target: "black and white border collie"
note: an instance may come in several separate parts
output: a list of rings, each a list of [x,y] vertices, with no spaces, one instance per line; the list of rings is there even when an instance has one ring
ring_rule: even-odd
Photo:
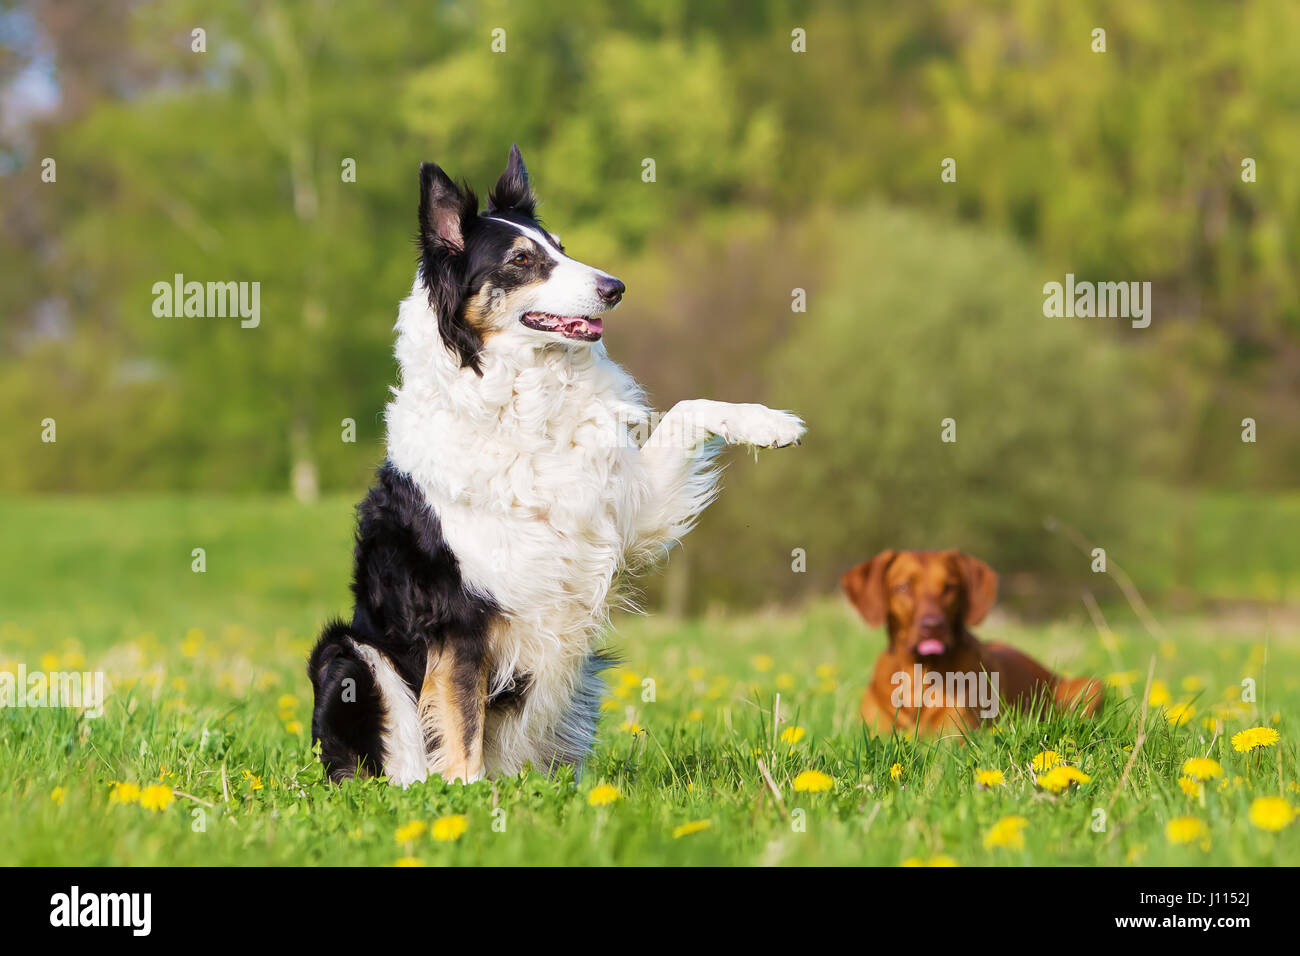
[[[398,308],[396,353],[401,383],[387,408],[387,457],[358,513],[352,621],[327,624],[309,660],[315,698],[312,731],[332,781],[370,772],[403,787],[434,774],[467,782],[520,770],[527,763],[542,771],[581,763],[593,742],[606,657],[599,648],[617,580],[657,562],[690,527],[715,494],[714,439],[765,447],[795,444],[805,430],[799,417],[764,407],[699,400],[678,403],[645,438],[652,415],[636,382],[605,354],[602,314],[616,307],[625,290],[622,281],[567,256],[562,243],[539,223],[527,172],[516,147],[482,214],[475,195],[429,162],[420,169],[419,266],[411,294]]]

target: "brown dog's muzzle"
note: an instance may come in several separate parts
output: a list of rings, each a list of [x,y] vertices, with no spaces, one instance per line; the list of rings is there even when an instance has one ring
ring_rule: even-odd
[[[949,650],[953,643],[953,630],[947,618],[941,614],[923,614],[917,621],[915,640],[913,644],[913,652],[919,657],[923,658],[940,656]]]

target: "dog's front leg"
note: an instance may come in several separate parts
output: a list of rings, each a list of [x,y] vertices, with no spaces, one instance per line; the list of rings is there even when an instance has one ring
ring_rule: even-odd
[[[790,412],[773,410],[758,404],[734,404],[700,399],[680,402],[663,417],[640,451],[648,474],[651,495],[638,523],[638,549],[654,555],[689,531],[698,515],[716,495],[716,473],[708,467],[716,449],[715,438],[729,444],[746,444],[758,447],[780,447],[797,443],[806,430],[802,420]]]
[[[487,670],[484,652],[466,642],[445,639],[440,647],[430,647],[426,664],[426,671],[418,703],[418,711],[429,761],[428,769],[449,781],[474,782],[484,777],[483,740],[485,717]]]

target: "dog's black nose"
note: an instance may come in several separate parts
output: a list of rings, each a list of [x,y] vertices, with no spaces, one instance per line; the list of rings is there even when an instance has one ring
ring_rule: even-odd
[[[623,282],[611,276],[603,275],[597,279],[596,286],[597,295],[606,303],[612,305],[619,302],[626,288]]]
[[[919,619],[918,624],[919,629],[923,632],[933,632],[942,628],[946,622],[942,615],[934,614],[926,614]]]

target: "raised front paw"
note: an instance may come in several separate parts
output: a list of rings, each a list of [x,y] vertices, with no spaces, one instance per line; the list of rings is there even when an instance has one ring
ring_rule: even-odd
[[[760,404],[740,404],[726,406],[716,433],[730,444],[746,444],[758,447],[782,447],[793,444],[798,444],[806,429],[804,422],[796,415],[790,412],[770,409]]]

